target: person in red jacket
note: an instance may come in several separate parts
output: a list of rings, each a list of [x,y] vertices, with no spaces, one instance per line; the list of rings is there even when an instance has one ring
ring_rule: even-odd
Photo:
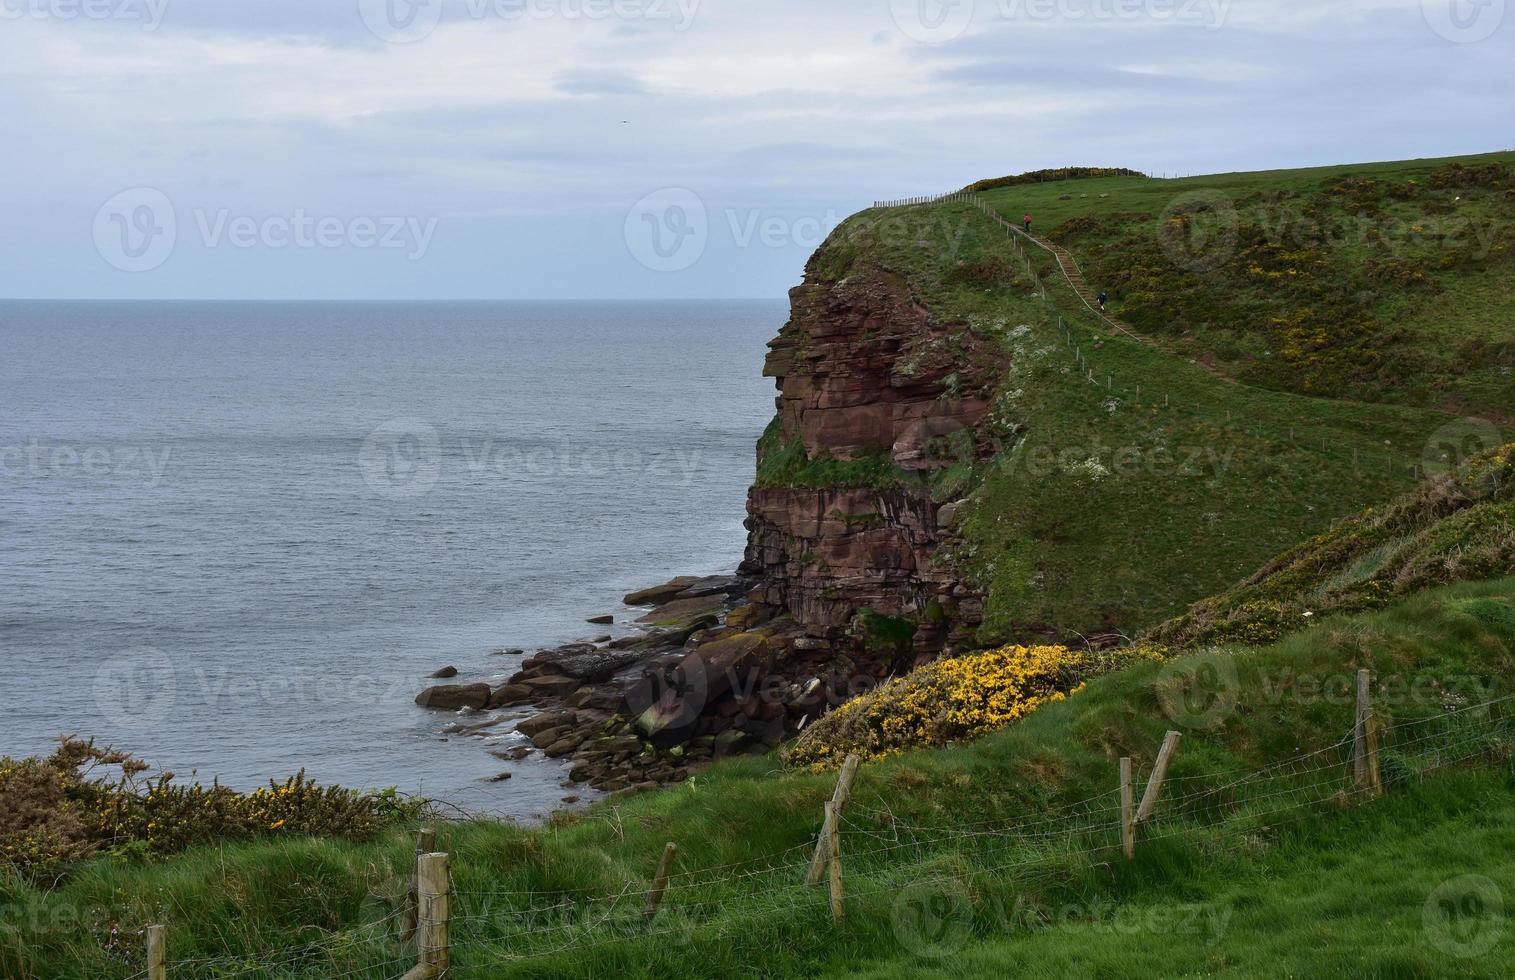
[[[1028,213],[1023,215],[1023,227],[1026,233],[1030,234],[1032,220],[1031,215]]]

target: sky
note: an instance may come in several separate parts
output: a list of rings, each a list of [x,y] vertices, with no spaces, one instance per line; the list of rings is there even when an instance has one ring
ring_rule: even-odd
[[[1197,174],[1482,152],[1515,147],[1515,0],[180,0],[0,0],[0,298],[305,299],[776,298],[801,280],[805,259],[835,224],[875,200],[948,191],[980,178],[1061,165],[1125,166],[1153,173]]]

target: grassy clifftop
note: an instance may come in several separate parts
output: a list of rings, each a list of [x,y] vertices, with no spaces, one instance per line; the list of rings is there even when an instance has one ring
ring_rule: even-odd
[[[983,195],[1013,221],[1030,211],[1040,232],[1075,252],[1092,284],[1111,293],[1113,312],[1189,357],[1203,358],[1237,379],[1285,391],[1434,407],[1505,420],[1515,417],[1515,341],[1508,327],[1515,308],[1515,153],[1484,156],[1154,180],[1134,176],[992,188]]]
[[[931,477],[930,490],[940,500],[967,498],[958,515],[961,545],[943,556],[987,594],[983,644],[1035,639],[1069,641],[1106,631],[1134,635],[1182,612],[1192,601],[1227,590],[1278,552],[1414,487],[1428,466],[1444,462],[1449,440],[1458,454],[1504,441],[1500,410],[1476,424],[1433,406],[1503,406],[1505,378],[1500,340],[1482,315],[1463,321],[1438,315],[1458,289],[1501,295],[1505,267],[1501,258],[1433,273],[1443,291],[1418,287],[1393,294],[1393,307],[1425,330],[1403,330],[1398,350],[1476,350],[1496,359],[1478,370],[1467,360],[1424,369],[1436,388],[1412,397],[1345,384],[1327,393],[1305,384],[1239,384],[1224,375],[1247,373],[1203,346],[1222,334],[1187,328],[1146,344],[1111,330],[1043,263],[1044,296],[1010,248],[1005,230],[964,202],[865,211],[841,226],[811,261],[812,280],[842,281],[872,266],[901,277],[933,318],[999,347],[1008,365],[987,422],[997,452],[988,462],[965,457]],[[1001,187],[982,194],[1013,220],[1030,210],[1042,230],[1054,224],[1087,271],[1124,264],[1114,242],[1158,256],[1165,274],[1184,281],[1219,273],[1195,272],[1167,253],[1155,218],[1175,196],[1208,186],[1206,178],[1175,182],[1117,176]],[[1219,193],[1243,198],[1268,186],[1341,181],[1337,171],[1217,177]],[[1451,162],[1358,168],[1387,188],[1405,166],[1417,173],[1483,174],[1490,161],[1471,158],[1450,171]],[[846,467],[820,468],[793,461],[806,480],[863,478]],[[1104,211],[1119,217],[1120,235],[1094,241],[1087,227]],[[1239,304],[1258,293],[1251,284],[1226,282],[1204,288]],[[1492,215],[1506,207],[1502,188],[1484,187],[1478,205]],[[1417,208],[1457,193],[1430,185]],[[870,464],[864,481],[875,486],[891,477]],[[1376,402],[1326,396],[1342,394],[1375,395]],[[1333,252],[1333,261],[1348,266],[1360,259]],[[776,470],[762,476],[782,483],[791,474]]]

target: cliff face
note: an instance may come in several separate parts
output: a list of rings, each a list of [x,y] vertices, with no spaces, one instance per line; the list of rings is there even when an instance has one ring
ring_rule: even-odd
[[[983,606],[936,557],[950,538],[956,504],[932,498],[933,473],[956,464],[970,464],[988,452],[982,426],[989,407],[988,395],[1004,368],[964,323],[939,323],[916,301],[903,280],[870,267],[838,282],[811,275],[791,292],[792,316],[770,347],[764,373],[777,382],[777,442],[791,455],[799,448],[810,461],[874,460],[892,476],[877,486],[859,486],[844,478],[836,485],[787,485],[764,481],[765,451],[760,449],[759,481],[749,493],[745,571],[759,578],[754,598],[787,612],[810,636],[836,638],[864,608],[881,616],[908,619],[915,628],[911,646],[920,654],[940,650],[954,635],[961,640],[977,622]]]

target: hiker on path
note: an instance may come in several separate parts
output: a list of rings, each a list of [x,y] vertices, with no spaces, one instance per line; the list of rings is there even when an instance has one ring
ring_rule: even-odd
[[[1106,311],[1106,304],[1108,300],[1108,294],[1104,291],[1100,291],[1096,297],[1099,308],[1102,313]]]
[[[1028,213],[1023,215],[1023,227],[1026,233],[1030,235],[1031,229],[1032,219],[1031,215]]]

